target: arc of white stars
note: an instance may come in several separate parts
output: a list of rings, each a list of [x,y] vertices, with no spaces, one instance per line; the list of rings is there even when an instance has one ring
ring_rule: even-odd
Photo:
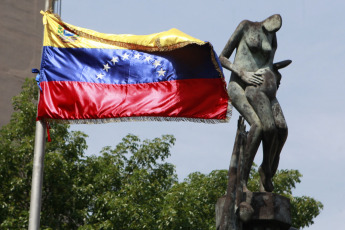
[[[165,72],[162,68],[158,71],[156,72],[160,75],[158,76],[163,76],[164,77],[166,72],[166,70]]]
[[[129,56],[126,52],[122,57],[123,60],[129,60]]]
[[[161,61],[155,60],[155,62],[153,64],[155,67],[156,68],[161,65],[160,62]]]
[[[96,74],[98,80],[99,79],[103,79],[104,76],[106,76],[101,73],[100,72],[97,76]]]
[[[134,55],[135,59],[138,59],[142,56],[138,53]]]
[[[119,60],[118,61],[118,57],[113,57],[110,61],[115,65]]]
[[[105,63],[103,70],[105,70],[107,73],[110,68],[111,68],[108,63],[106,65]]]

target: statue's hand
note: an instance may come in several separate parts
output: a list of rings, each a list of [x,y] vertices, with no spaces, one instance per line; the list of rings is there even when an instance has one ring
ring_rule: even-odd
[[[260,68],[262,69],[258,69],[254,74],[260,76],[264,75],[268,70],[269,72],[269,68]]]
[[[258,71],[254,72],[249,72],[243,71],[240,76],[243,81],[249,85],[251,85],[258,86],[262,84],[264,80],[262,76],[262,75],[264,72],[259,70],[261,70],[260,68]]]

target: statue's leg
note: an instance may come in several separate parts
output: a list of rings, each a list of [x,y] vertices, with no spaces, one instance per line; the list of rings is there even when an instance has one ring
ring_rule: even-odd
[[[272,176],[274,176],[278,168],[278,167],[280,156],[281,151],[284,145],[288,135],[288,131],[287,124],[284,117],[282,110],[279,103],[277,99],[276,98],[271,101],[271,102],[273,114],[276,126],[278,130],[276,145],[274,154],[273,155],[272,163],[271,167],[272,171]]]
[[[250,127],[244,152],[243,161],[243,183],[242,181],[243,187],[243,191],[248,191],[247,187],[247,183],[249,176],[251,167],[262,138],[262,128],[261,123],[259,118],[250,104],[246,98],[244,90],[235,82],[230,82],[228,88],[228,92],[232,102],[232,104],[243,117],[249,123]]]
[[[264,189],[261,188],[260,190],[271,192],[274,189],[272,181],[272,155],[275,154],[275,150],[277,134],[278,131],[276,127],[274,117],[272,112],[271,103],[270,99],[266,95],[266,94],[258,90],[254,87],[246,88],[246,95],[249,101],[260,119],[262,125],[263,133],[262,139],[263,147],[263,161],[259,169],[260,176],[262,185]]]

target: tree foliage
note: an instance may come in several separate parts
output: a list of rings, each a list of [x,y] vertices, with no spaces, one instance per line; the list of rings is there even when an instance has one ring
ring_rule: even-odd
[[[216,170],[207,175],[197,172],[192,173],[182,182],[178,181],[173,165],[165,161],[170,155],[170,148],[175,142],[175,138],[170,135],[164,135],[160,138],[142,141],[135,135],[128,135],[118,144],[113,148],[109,146],[103,148],[100,154],[87,157],[84,153],[87,148],[86,141],[86,135],[80,132],[69,132],[68,125],[52,123],[50,131],[53,141],[46,145],[43,191],[42,198],[41,229],[208,229],[215,229],[215,202],[226,192],[227,176],[227,170]],[[13,103],[15,111],[9,124],[0,129],[0,229],[27,229],[30,197],[35,121],[38,93],[34,80],[27,80],[24,85],[21,94],[14,98]],[[309,226],[322,208],[322,204],[314,199],[306,196],[298,197],[292,196],[292,191],[300,181],[301,175],[297,170],[280,170],[274,180],[276,192],[290,198],[292,202],[292,213],[294,226],[299,227]],[[249,186],[253,191],[258,189],[258,174],[255,167],[252,171]]]
[[[13,98],[13,104],[15,112],[12,115],[10,123],[2,127],[0,131],[0,182],[1,186],[0,195],[0,229],[27,229],[28,223],[28,214],[30,203],[30,197],[34,140],[35,131],[38,90],[36,85],[34,79],[27,79],[24,84],[22,92],[17,96]],[[42,226],[58,226],[58,228],[68,228],[75,225],[69,223],[73,217],[72,212],[77,208],[73,202],[77,194],[69,188],[73,187],[74,179],[80,174],[79,166],[81,165],[84,151],[87,148],[85,139],[86,135],[79,132],[68,132],[68,125],[58,124],[52,123],[50,133],[54,138],[54,142],[47,143],[45,153],[45,166],[42,214],[41,217]]]

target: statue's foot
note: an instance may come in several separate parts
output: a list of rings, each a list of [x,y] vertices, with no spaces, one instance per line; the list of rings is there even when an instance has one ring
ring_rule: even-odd
[[[258,170],[260,177],[260,192],[271,192],[275,189],[274,188],[272,181],[272,177],[266,173],[264,171],[261,165]]]

